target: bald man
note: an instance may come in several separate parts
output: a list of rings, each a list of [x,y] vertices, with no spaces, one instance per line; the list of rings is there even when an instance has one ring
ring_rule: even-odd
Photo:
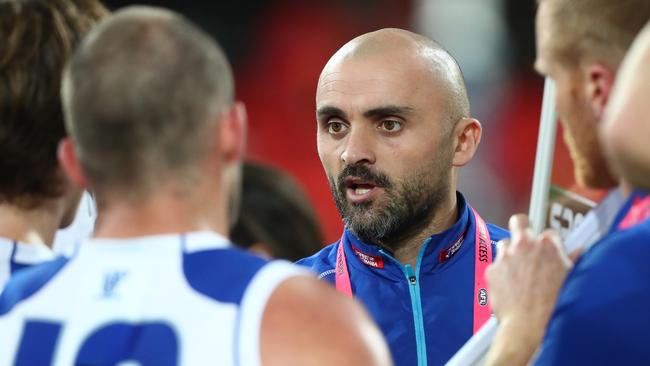
[[[341,239],[299,263],[312,268],[323,279],[334,284],[338,290],[363,302],[386,336],[396,365],[443,365],[490,316],[483,273],[494,252],[494,243],[508,235],[503,229],[485,223],[456,188],[458,170],[472,159],[481,139],[481,124],[470,116],[468,99],[461,71],[453,58],[432,40],[404,30],[385,29],[357,37],[337,51],[325,66],[319,79],[316,100],[318,152],[328,178],[334,199],[345,224]]]

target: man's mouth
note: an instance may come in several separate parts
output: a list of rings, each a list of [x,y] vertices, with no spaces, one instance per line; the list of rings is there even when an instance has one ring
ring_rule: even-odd
[[[357,204],[368,201],[374,198],[379,192],[381,188],[376,183],[363,180],[359,178],[353,177],[349,177],[344,180],[344,184],[346,193],[346,197],[350,203]]]

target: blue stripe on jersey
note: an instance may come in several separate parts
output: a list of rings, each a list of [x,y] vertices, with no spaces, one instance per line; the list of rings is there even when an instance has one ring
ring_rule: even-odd
[[[217,301],[222,302],[240,304],[246,289],[254,276],[268,261],[264,259],[239,250],[227,249],[212,249],[183,254],[183,270],[187,281],[194,290]]]
[[[13,261],[11,261],[10,264],[10,274],[13,275],[17,272],[22,270],[28,268],[32,267],[34,265],[28,264],[17,263]]]
[[[164,322],[154,322],[135,324],[113,323],[102,327],[86,338],[79,351],[74,365],[115,365],[128,361],[143,365],[173,366],[178,364],[179,354],[179,344],[172,325]]]
[[[55,350],[56,341],[63,325],[50,322],[26,322],[21,339],[22,341],[16,356],[15,365],[45,365],[50,364]]]
[[[239,354],[239,348],[241,320],[241,308],[239,308],[245,292],[253,278],[261,268],[270,262],[264,259],[240,250],[232,249],[213,249],[183,254],[183,270],[187,281],[194,290],[219,302],[234,303],[238,305],[234,336],[235,342],[233,343],[234,365],[240,365]]]
[[[10,257],[9,263],[10,267],[10,272],[8,272],[12,275],[17,271],[31,267],[34,264],[28,264],[18,263],[15,261],[15,257],[18,247],[18,243],[15,241],[13,241],[12,246],[12,251]]]
[[[0,316],[4,315],[20,302],[27,299],[38,291],[60,271],[68,262],[67,258],[61,257],[53,261],[38,265],[22,270],[15,274],[7,284],[0,296]]]

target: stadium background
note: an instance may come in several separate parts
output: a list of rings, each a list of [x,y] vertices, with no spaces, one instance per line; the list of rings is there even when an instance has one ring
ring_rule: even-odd
[[[320,70],[331,55],[346,42],[359,34],[385,27],[400,27],[424,34],[440,42],[458,59],[466,79],[472,105],[472,114],[482,122],[484,130],[481,146],[472,163],[461,171],[460,188],[480,212],[492,222],[504,225],[512,212],[527,212],[530,194],[543,86],[543,79],[533,71],[535,2],[531,0],[297,0],[146,1],[136,3],[163,6],[179,11],[200,25],[221,43],[234,67],[237,97],[247,104],[250,125],[248,155],[250,159],[267,163],[289,172],[304,187],[316,210],[327,242],[336,241],[343,227],[331,197],[325,176],[317,154],[315,140],[315,89]],[[572,178],[571,162],[562,143],[559,150],[553,180],[569,185]],[[113,10],[137,2],[120,0],[104,1]]]

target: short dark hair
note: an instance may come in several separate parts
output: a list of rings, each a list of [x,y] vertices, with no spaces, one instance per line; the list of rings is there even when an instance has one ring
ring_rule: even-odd
[[[185,189],[200,177],[198,163],[213,141],[212,136],[223,114],[232,106],[234,94],[232,71],[224,53],[215,41],[188,20],[177,13],[153,7],[130,7],[118,11],[99,24],[79,47],[66,67],[62,90],[66,115],[66,127],[74,140],[79,160],[95,194],[99,205],[113,194],[132,201],[140,201],[146,198],[160,182],[181,182]]]
[[[322,248],[323,240],[318,222],[308,199],[298,184],[287,174],[268,166],[247,162],[243,169],[243,186],[240,216],[232,230],[231,235],[232,241],[241,247],[248,248],[255,244],[261,243],[267,245],[274,257],[295,261],[313,254]]]
[[[39,206],[44,199],[58,198],[62,193],[63,174],[59,167],[56,154],[58,143],[65,135],[60,93],[61,74],[65,63],[86,32],[102,17],[109,12],[98,0],[11,0],[0,2],[0,202],[31,208]]]

